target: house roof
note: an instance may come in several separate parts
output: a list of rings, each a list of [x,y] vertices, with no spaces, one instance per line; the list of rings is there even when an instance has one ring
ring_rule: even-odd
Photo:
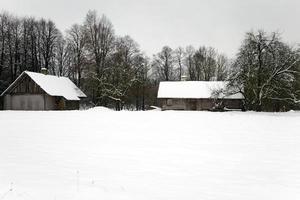
[[[17,84],[18,80],[25,75],[27,75],[48,94],[51,96],[61,96],[68,100],[81,100],[79,99],[87,96],[68,78],[66,77],[61,77],[50,75],[46,75],[39,73],[25,71],[1,94],[1,96],[5,95],[10,89],[14,87],[15,84]]]
[[[243,95],[240,93],[232,94],[228,95],[224,93],[224,89],[225,90],[228,83],[229,82],[223,81],[170,81],[166,82],[160,82],[159,87],[158,94],[157,98],[170,98],[203,99],[213,98],[224,99],[244,99]],[[217,95],[216,91],[221,91]]]

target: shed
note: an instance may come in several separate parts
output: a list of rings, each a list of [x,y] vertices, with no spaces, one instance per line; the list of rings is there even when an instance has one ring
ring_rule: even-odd
[[[213,110],[218,108],[237,109],[242,109],[244,97],[241,93],[230,93],[226,90],[228,82],[224,81],[168,81],[164,82],[160,82],[157,96],[162,110]]]
[[[3,106],[4,110],[72,110],[79,109],[80,100],[86,96],[69,78],[65,77],[61,77],[39,73],[25,71],[0,95],[3,99]]]

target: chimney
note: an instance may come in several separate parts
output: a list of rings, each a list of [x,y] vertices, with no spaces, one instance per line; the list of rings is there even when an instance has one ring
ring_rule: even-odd
[[[45,68],[41,68],[41,73],[45,75],[47,75],[48,74],[48,70]]]
[[[188,78],[186,75],[182,75],[181,77],[181,81],[187,81],[187,77]]]

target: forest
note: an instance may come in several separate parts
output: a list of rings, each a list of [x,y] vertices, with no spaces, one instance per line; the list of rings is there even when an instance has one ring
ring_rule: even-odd
[[[49,74],[68,77],[89,96],[84,103],[89,106],[104,106],[113,108],[117,110],[127,109],[132,110],[146,110],[158,104],[156,97],[159,81],[178,81],[184,78],[191,81],[228,81],[228,93],[241,92],[245,98],[244,106],[245,110],[264,111],[284,111],[300,109],[300,49],[298,44],[290,45],[283,40],[278,32],[269,33],[263,30],[250,31],[246,33],[235,58],[229,58],[215,48],[203,44],[196,47],[189,45],[182,47],[172,48],[166,45],[158,52],[150,57],[144,53],[142,49],[136,41],[128,35],[120,36],[115,32],[112,22],[104,15],[100,15],[94,10],[89,10],[82,24],[73,24],[65,31],[59,30],[51,19],[38,19],[34,17],[20,17],[7,12],[0,12],[0,94],[25,70],[39,72],[42,68],[46,68]]]

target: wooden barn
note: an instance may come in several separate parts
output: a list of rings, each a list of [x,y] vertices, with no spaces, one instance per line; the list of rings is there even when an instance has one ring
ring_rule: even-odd
[[[69,78],[65,77],[61,77],[39,73],[25,71],[0,95],[3,99],[3,109],[6,110],[72,110],[79,109],[80,101],[81,99],[87,97]]]
[[[243,94],[239,93],[228,95],[224,92],[226,88],[227,82],[221,81],[170,81],[166,82],[160,82],[158,93],[158,99],[162,110],[208,110],[229,109],[233,110],[239,109],[240,111],[243,107]]]

